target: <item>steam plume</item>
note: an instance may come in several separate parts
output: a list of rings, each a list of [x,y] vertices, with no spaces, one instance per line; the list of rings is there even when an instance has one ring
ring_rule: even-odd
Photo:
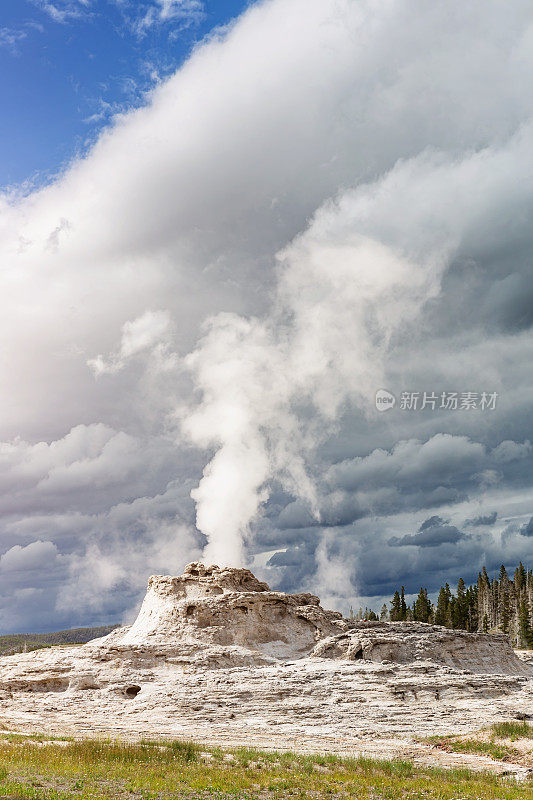
[[[244,545],[250,533],[250,524],[269,495],[269,483],[275,478],[293,495],[305,499],[318,519],[319,507],[309,457],[318,444],[333,431],[346,404],[357,404],[367,411],[375,389],[383,383],[383,362],[392,336],[399,326],[415,316],[419,307],[438,288],[438,261],[420,263],[407,258],[397,250],[359,232],[361,211],[359,195],[351,194],[318,210],[308,229],[278,255],[278,281],[269,316],[263,320],[222,313],[208,320],[205,336],[185,361],[202,393],[202,403],[183,418],[183,430],[197,446],[216,450],[192,495],[197,505],[197,526],[208,537],[205,560],[238,565],[244,561]]]

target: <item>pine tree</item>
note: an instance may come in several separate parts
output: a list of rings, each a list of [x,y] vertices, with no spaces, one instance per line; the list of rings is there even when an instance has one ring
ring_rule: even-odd
[[[392,621],[399,621],[401,618],[401,602],[400,593],[396,590],[394,594],[393,598],[391,602],[390,619]]]
[[[525,600],[523,600],[520,605],[519,614],[519,644],[523,647],[528,647],[533,646],[533,631],[530,624],[527,604]]]
[[[407,607],[405,599],[404,585],[403,587],[402,585],[400,595],[400,619],[405,620],[408,618]]]
[[[463,579],[459,579],[456,596],[452,594],[448,582],[439,591],[436,607],[432,606],[427,595],[427,590],[422,589],[411,608],[406,605],[403,586],[400,592],[396,591],[391,606],[390,621],[410,619],[425,621],[427,619],[439,625],[487,633],[498,628],[508,634],[513,645],[519,647],[533,646],[533,570],[528,571],[521,562],[515,570],[511,581],[504,565],[500,568],[498,576],[490,580],[485,566],[479,573],[476,584],[466,587]]]
[[[468,601],[466,595],[466,589],[464,581],[461,577],[458,582],[457,591],[457,596],[453,604],[452,613],[452,627],[455,629],[466,629],[468,620]]]
[[[478,585],[468,586],[466,593],[467,617],[467,630],[474,632],[478,630],[479,624],[479,612],[478,589]]]
[[[432,611],[432,607],[427,594],[427,589],[421,587],[418,597],[413,606],[413,620],[428,623],[430,619]]]
[[[439,592],[435,614],[434,620],[436,625],[443,626],[447,625],[448,616],[449,596],[444,587],[441,587]]]
[[[499,623],[501,629],[504,633],[508,633],[509,629],[510,612],[509,595],[509,581],[505,566],[502,564],[500,569],[497,593],[498,601]]]
[[[517,593],[522,591],[526,588],[527,580],[527,575],[524,566],[520,560],[519,566],[515,570],[514,576],[514,580],[515,588]]]

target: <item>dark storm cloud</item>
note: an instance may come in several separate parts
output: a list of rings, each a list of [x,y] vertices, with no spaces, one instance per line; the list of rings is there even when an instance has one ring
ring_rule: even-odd
[[[372,451],[368,456],[345,460],[331,467],[326,475],[329,487],[345,492],[348,497],[356,498],[363,515],[370,512],[387,516],[399,512],[442,507],[468,501],[470,495],[476,495],[480,486],[492,485],[527,486],[529,470],[533,465],[529,440],[522,443],[506,440],[492,450],[484,444],[462,436],[438,433],[424,442],[417,439],[401,441],[388,450],[382,448]],[[494,524],[488,521],[476,524]]]
[[[455,543],[464,538],[464,534],[454,526],[437,516],[433,516],[425,521],[420,527],[417,533],[400,537],[393,537],[388,540],[388,545],[396,547],[409,546],[415,545],[421,547],[437,547],[443,544],[451,543]]]
[[[330,469],[329,477],[332,484],[344,489],[373,488],[393,485],[402,490],[410,490],[414,487],[433,487],[457,484],[462,486],[474,479],[473,475],[482,465],[485,459],[485,448],[481,443],[470,441],[467,437],[438,434],[425,442],[413,440],[399,442],[391,452],[376,450],[367,456],[344,461]]]
[[[298,500],[289,503],[280,512],[276,522],[278,528],[282,530],[315,527],[326,527],[330,528],[348,525],[367,513],[352,495],[338,493],[325,496],[321,501],[319,513],[314,517],[308,505],[304,501]]]

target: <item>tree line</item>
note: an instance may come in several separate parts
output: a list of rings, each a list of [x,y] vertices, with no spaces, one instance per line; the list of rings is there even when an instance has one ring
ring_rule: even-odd
[[[500,568],[498,577],[490,579],[484,566],[476,583],[467,587],[463,579],[459,579],[455,595],[447,583],[440,588],[436,605],[431,602],[426,588],[422,587],[416,599],[411,606],[406,603],[404,587],[396,591],[390,604],[390,610],[384,604],[379,618],[394,621],[410,620],[429,623],[455,629],[461,629],[474,632],[492,632],[497,631],[507,633],[515,647],[533,647],[533,572],[525,568],[521,561],[511,578],[503,564]],[[369,612],[367,619],[378,619],[374,612]]]

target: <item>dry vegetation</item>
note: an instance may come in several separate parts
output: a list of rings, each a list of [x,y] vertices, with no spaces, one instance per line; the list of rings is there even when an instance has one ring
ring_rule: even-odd
[[[264,800],[281,797],[310,798],[357,798],[361,800],[476,800],[532,800],[533,783],[522,783],[488,774],[463,770],[448,770],[414,767],[409,761],[392,761],[272,752],[244,749],[223,750],[215,748],[203,749],[190,742],[143,741],[134,745],[106,740],[77,741],[39,736],[4,735],[0,742],[0,796],[54,800],[70,798],[127,798],[145,800],[173,798],[260,798]]]

